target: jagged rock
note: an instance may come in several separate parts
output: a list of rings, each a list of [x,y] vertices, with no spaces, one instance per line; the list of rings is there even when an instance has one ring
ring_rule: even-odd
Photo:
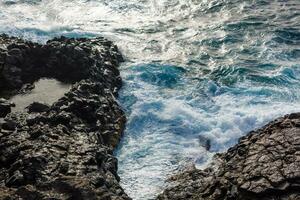
[[[99,199],[103,200],[116,199],[123,200],[130,199],[119,185],[119,178],[117,174],[117,160],[112,154],[121,137],[126,121],[124,113],[115,100],[118,90],[121,86],[121,80],[117,68],[122,57],[115,46],[103,38],[85,39],[78,39],[58,38],[51,40],[44,45],[28,42],[20,39],[1,35],[0,40],[1,52],[6,52],[0,55],[0,63],[5,67],[0,73],[0,92],[9,89],[12,94],[25,88],[41,77],[55,78],[63,82],[70,82],[74,84],[71,90],[51,106],[46,105],[35,102],[28,107],[28,113],[10,113],[1,121],[0,140],[0,199]],[[116,71],[108,76],[105,72],[107,70]]]
[[[13,120],[7,119],[3,122],[5,123],[2,123],[1,128],[5,130],[11,130],[12,131],[16,129],[17,125],[17,123]]]
[[[29,92],[35,88],[35,85],[32,83],[26,83],[28,84],[24,84],[20,90],[17,92],[20,94],[25,94]]]
[[[207,138],[201,135],[199,135],[199,142],[200,146],[201,146],[207,150],[208,152],[210,150],[211,146],[211,141]]]
[[[4,117],[11,112],[11,107],[14,107],[15,106],[14,103],[12,103],[3,98],[0,98],[0,119],[2,116],[2,118]]]
[[[27,108],[29,113],[38,112],[44,112],[48,110],[49,110],[50,106],[49,105],[37,102],[34,102],[30,104]]]
[[[63,37],[54,39],[49,41],[44,45],[34,43],[5,35],[0,35],[0,43],[2,47],[0,59],[1,66],[3,66],[0,77],[0,91],[8,90],[12,93],[21,89],[25,84],[29,85],[36,81],[42,77],[55,78],[62,82],[66,82],[75,83],[83,79],[91,79],[95,81],[101,82],[107,85],[115,95],[122,84],[118,69],[116,67],[123,59],[116,46],[112,43],[103,38],[87,39],[82,38],[76,39],[71,39]],[[106,73],[109,71],[114,71],[114,73]]]
[[[251,132],[246,136],[241,138],[238,144],[231,148],[225,153],[216,155],[212,166],[204,170],[200,170],[195,168],[188,170],[172,177],[170,180],[173,185],[166,189],[157,199],[161,200],[168,199],[177,200],[181,199],[214,200],[220,199],[229,200],[271,200],[275,199],[286,200],[295,200],[300,199],[300,117],[300,113],[294,113],[278,119],[255,131]]]

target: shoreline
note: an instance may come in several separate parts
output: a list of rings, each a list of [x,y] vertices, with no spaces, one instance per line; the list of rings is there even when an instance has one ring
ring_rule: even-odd
[[[117,172],[118,162],[112,153],[118,145],[125,127],[126,119],[124,112],[116,100],[122,82],[118,68],[119,64],[123,59],[117,47],[111,42],[103,38],[86,39],[82,38],[75,39],[62,37],[50,40],[44,45],[26,41],[5,35],[0,35],[0,85],[0,92],[7,88],[11,96],[21,90],[30,91],[30,87],[36,80],[46,77],[73,84],[72,89],[52,105],[30,105],[30,109],[21,113],[10,113],[9,108],[14,105],[6,101],[0,102],[0,107],[7,109],[2,115],[0,138],[0,181],[0,199],[45,199],[50,197],[60,199],[130,199],[119,184],[120,179]],[[158,199],[268,199],[276,198],[285,199],[295,199],[300,198],[299,188],[300,170],[299,150],[300,140],[300,114],[290,114],[275,120],[241,138],[237,144],[225,153],[217,154],[213,163],[216,169],[209,167],[203,171],[193,168],[174,176],[170,179],[176,186],[169,188],[159,195]],[[269,153],[269,147],[272,152],[277,148],[283,149],[279,153],[279,158]],[[284,161],[274,171],[272,163],[281,159]],[[292,156],[292,167],[283,159],[287,156]],[[291,167],[295,172],[282,176],[284,170],[288,171]],[[284,169],[279,167],[284,164],[288,165]],[[251,174],[254,169],[258,174]],[[290,145],[285,147],[283,141]],[[260,150],[262,142],[264,148]],[[252,160],[253,155],[258,157]]]
[[[266,125],[256,130],[252,131],[240,138],[238,143],[223,153],[219,153],[215,155],[211,164],[208,168],[202,170],[192,167],[171,177],[169,182],[173,184],[157,197],[157,200],[176,199],[214,200],[221,199],[228,200],[232,199],[239,200],[267,200],[271,199],[294,200],[300,199],[300,158],[300,113],[292,113],[276,119],[270,122]]]

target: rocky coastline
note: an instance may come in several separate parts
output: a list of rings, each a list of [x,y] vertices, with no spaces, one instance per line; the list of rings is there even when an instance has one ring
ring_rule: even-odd
[[[123,59],[117,47],[111,42],[101,37],[92,39],[56,38],[49,41],[45,44],[39,44],[0,34],[0,173],[0,199],[11,200],[23,199],[28,200],[50,199],[54,200],[73,199],[126,200],[130,199],[119,184],[120,179],[117,172],[118,168],[118,162],[113,153],[122,136],[126,121],[125,115],[116,100],[122,82],[118,68]],[[192,167],[170,178],[170,186],[156,198],[160,200],[193,199],[217,200],[222,199],[231,200],[282,199],[291,200],[300,199],[300,113],[294,113],[275,120],[241,138],[237,145],[231,148],[225,153],[217,154],[209,168],[202,170]],[[23,112],[12,112],[13,102],[9,102],[8,98],[16,94],[30,91],[34,86],[34,82],[41,78],[53,78],[59,81],[73,84],[72,89],[52,105],[48,105],[38,102],[34,102]]]
[[[217,154],[211,166],[204,170],[200,170],[193,167],[170,178],[170,187],[158,196],[157,200],[164,200],[168,199],[177,200],[193,199],[202,200],[282,200],[296,200],[300,199],[300,113],[294,113],[275,120],[263,127],[246,135],[239,140],[238,144],[231,148],[225,153]]]
[[[10,112],[13,104],[4,99],[0,100],[0,128],[0,199],[100,199],[130,199],[119,185],[119,177],[117,173],[117,160],[113,155],[113,151],[119,142],[125,125],[126,119],[124,113],[115,99],[122,83],[117,67],[123,59],[116,46],[104,38],[84,39],[69,39],[62,37],[51,40],[43,45],[4,35],[0,35],[0,90],[3,96],[8,96],[29,90],[34,82],[40,78],[54,78],[62,82],[73,83],[72,89],[56,102],[50,106],[35,102],[28,107],[27,111],[20,113]]]

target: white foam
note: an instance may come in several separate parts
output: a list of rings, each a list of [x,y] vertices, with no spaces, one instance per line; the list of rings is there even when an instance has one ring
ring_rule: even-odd
[[[135,95],[136,101],[130,108],[128,125],[121,147],[117,153],[120,164],[120,169],[119,173],[122,178],[121,182],[127,193],[136,199],[152,199],[165,185],[167,177],[183,166],[193,163],[199,168],[203,169],[208,165],[215,152],[221,152],[235,144],[240,137],[252,130],[262,126],[271,120],[288,113],[300,111],[300,103],[298,99],[279,99],[274,96],[264,94],[265,87],[250,87],[251,82],[244,82],[235,88],[222,87],[210,80],[202,89],[189,77],[184,78],[184,74],[179,75],[178,85],[171,88],[166,88],[156,85],[159,81],[152,81],[142,79],[144,73],[149,73],[153,76],[161,77],[155,68],[146,65],[137,69],[124,67],[122,73],[126,84],[120,95]],[[211,144],[210,152],[204,149],[201,144],[199,136],[209,139]],[[273,93],[286,91],[284,89],[269,87]],[[180,91],[183,84],[185,91]],[[207,95],[194,95],[202,93],[203,92]],[[164,70],[159,73],[168,73]],[[257,97],[257,93],[262,95]]]

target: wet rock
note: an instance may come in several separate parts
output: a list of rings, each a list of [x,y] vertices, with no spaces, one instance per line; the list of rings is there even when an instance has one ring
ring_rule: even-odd
[[[15,121],[11,120],[5,120],[3,124],[2,122],[1,128],[5,130],[8,130],[12,131],[16,129],[17,125],[17,123]]]
[[[27,107],[29,113],[38,112],[47,112],[45,111],[49,110],[50,106],[49,105],[37,102],[34,102]]]
[[[20,94],[25,94],[34,89],[35,87],[36,86],[32,83],[26,83],[28,84],[24,84],[20,90],[17,92]]]
[[[0,64],[4,67],[0,74],[0,92],[12,92],[9,94],[30,90],[33,83],[41,77],[54,78],[64,82],[70,82],[74,84],[71,90],[51,106],[36,102],[32,103],[28,108],[28,112],[7,114],[10,110],[5,111],[5,119],[0,121],[1,126],[0,135],[0,199],[104,199],[116,199],[125,200],[130,199],[119,184],[120,179],[117,174],[117,160],[113,155],[113,150],[120,141],[126,120],[124,113],[115,99],[118,89],[122,86],[117,68],[122,57],[113,44],[104,38],[84,39],[70,39],[63,37],[50,40],[44,45],[33,43],[16,38],[2,35],[0,40],[3,56],[0,55]],[[116,72],[107,76],[104,72],[112,69]],[[0,104],[0,108],[7,105],[6,101]],[[106,63],[110,63],[109,69]]]
[[[6,186],[11,187],[17,187],[23,185],[24,185],[24,178],[23,174],[19,171],[17,171],[19,170],[15,171],[13,175],[7,179]]]
[[[160,200],[169,199],[182,199],[213,200],[222,199],[227,200],[231,199],[240,200],[269,200],[273,199],[288,200],[300,199],[300,147],[300,128],[296,125],[300,119],[300,113],[294,113],[278,119],[271,122],[262,128],[251,132],[246,136],[241,138],[238,144],[231,148],[225,153],[216,155],[214,161],[210,167],[204,170],[199,170],[194,168],[178,174],[172,177],[170,181],[174,184],[167,189],[156,198]]]
[[[210,150],[211,146],[211,141],[207,138],[201,135],[199,135],[198,138],[199,138],[199,142],[200,146],[202,146],[204,148],[208,151]]]
[[[0,98],[0,119],[2,116],[2,118],[6,116],[7,114],[11,112],[11,107],[14,107],[15,105],[15,104],[10,102],[3,98]]]
[[[110,88],[112,88],[112,92],[116,95],[117,90],[121,85],[121,80],[118,71],[116,67],[123,59],[116,46],[110,42],[103,38],[85,39],[81,38],[73,39],[63,37],[54,39],[49,41],[44,45],[34,43],[5,35],[0,35],[0,42],[3,47],[1,51],[0,62],[2,67],[0,79],[0,85],[1,89],[10,91],[15,90],[20,90],[24,84],[31,84],[42,77],[55,78],[63,82],[69,82],[74,83],[84,79],[92,79],[96,81],[105,83]],[[104,72],[106,70],[115,71],[115,74],[111,76],[106,76]],[[110,62],[110,66],[106,65]]]

